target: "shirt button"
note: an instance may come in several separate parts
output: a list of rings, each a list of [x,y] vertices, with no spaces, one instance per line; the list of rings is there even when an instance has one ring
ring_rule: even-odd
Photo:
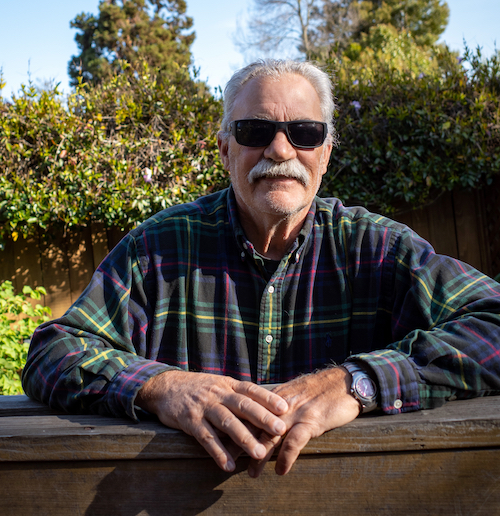
[[[246,242],[243,243],[243,248],[246,249],[248,249],[248,246]]]
[[[394,408],[399,409],[403,406],[403,402],[399,399],[396,399],[394,402]]]
[[[241,258],[245,258],[245,252],[242,252],[241,254]]]
[[[270,294],[274,293],[275,289],[274,286],[270,285],[272,286],[269,286],[268,291]]]
[[[273,339],[272,335],[267,335],[265,339],[267,343],[271,343],[273,340]]]

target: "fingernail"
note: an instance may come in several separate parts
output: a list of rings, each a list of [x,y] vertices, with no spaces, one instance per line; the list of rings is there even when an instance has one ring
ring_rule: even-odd
[[[256,458],[261,459],[265,457],[266,453],[266,448],[261,444],[257,444],[254,449],[254,453],[256,457]]]
[[[235,464],[233,461],[229,460],[228,460],[224,467],[224,470],[227,472],[232,472],[235,468]]]
[[[287,403],[283,400],[282,400],[278,402],[276,406],[276,410],[281,411],[286,411],[288,407]]]
[[[284,434],[286,430],[286,426],[284,422],[280,420],[278,420],[274,425],[274,427],[273,427],[276,434],[280,435]]]
[[[256,476],[256,472],[254,468],[253,467],[249,467],[248,470],[248,474],[251,478],[255,478]]]

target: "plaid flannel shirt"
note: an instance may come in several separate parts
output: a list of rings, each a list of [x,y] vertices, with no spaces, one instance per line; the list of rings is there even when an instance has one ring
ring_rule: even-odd
[[[239,225],[234,195],[231,188],[158,213],[126,236],[97,269],[89,286],[63,317],[40,326],[33,337],[22,383],[29,396],[70,412],[87,412],[136,418],[134,399],[139,389],[151,377],[172,368],[225,375],[258,383],[286,382],[303,373],[348,360],[359,360],[378,379],[381,409],[388,414],[439,406],[449,399],[500,394],[500,285],[464,263],[435,253],[430,245],[405,226],[357,207],[347,208],[337,199],[315,199],[301,232],[272,275],[267,273],[263,262]]]

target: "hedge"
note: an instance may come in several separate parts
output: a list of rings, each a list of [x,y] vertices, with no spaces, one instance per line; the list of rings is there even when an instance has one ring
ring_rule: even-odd
[[[57,89],[40,92],[30,86],[24,87],[22,94],[0,104],[0,237],[30,235],[41,229],[53,232],[101,221],[108,227],[130,227],[167,206],[191,200],[208,192],[225,187],[230,182],[218,156],[216,136],[221,116],[221,101],[183,67],[168,80],[159,80],[146,67],[139,71],[128,68],[110,81],[98,87],[80,85],[68,99],[63,99]],[[462,187],[475,188],[488,183],[500,170],[500,82],[498,55],[487,62],[469,54],[467,66],[444,67],[440,75],[413,78],[385,69],[375,70],[369,80],[356,77],[353,71],[337,68],[336,93],[339,110],[335,118],[341,144],[334,152],[321,194],[338,196],[348,203],[359,203],[389,214],[403,200],[418,207],[444,191]]]

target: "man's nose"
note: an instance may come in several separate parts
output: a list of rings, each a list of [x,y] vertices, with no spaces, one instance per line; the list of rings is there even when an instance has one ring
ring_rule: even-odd
[[[297,154],[295,147],[290,143],[284,130],[280,128],[277,132],[274,138],[271,143],[267,146],[264,152],[264,157],[270,159],[277,162],[281,162],[296,158]]]

